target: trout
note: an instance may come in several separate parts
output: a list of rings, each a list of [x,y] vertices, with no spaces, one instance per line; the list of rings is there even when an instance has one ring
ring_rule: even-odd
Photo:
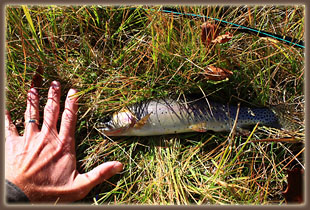
[[[236,125],[236,129],[247,129],[256,125],[257,124],[277,128],[281,128],[276,112],[268,108],[253,108],[241,106],[224,104],[209,101],[204,98],[189,102],[179,101],[168,99],[151,100],[146,102],[141,102],[122,109],[109,117],[100,129],[108,136],[147,136],[171,134],[190,132],[205,132],[210,130],[215,132],[230,131],[234,125],[234,121],[237,120]],[[237,111],[239,108],[238,118],[236,119]]]

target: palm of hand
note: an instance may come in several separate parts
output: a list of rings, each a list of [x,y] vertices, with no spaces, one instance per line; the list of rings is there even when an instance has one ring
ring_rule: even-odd
[[[59,134],[56,127],[59,112],[60,90],[59,83],[53,82],[49,92],[47,104],[44,111],[44,121],[40,131],[36,123],[26,123],[25,131],[23,136],[19,136],[15,126],[14,126],[7,111],[6,114],[5,174],[6,178],[21,188],[31,201],[57,202],[55,201],[66,202],[82,199],[96,185],[102,182],[122,170],[122,164],[116,161],[108,162],[101,165],[89,172],[81,175],[76,169],[76,161],[74,139],[74,131],[76,120],[76,114],[77,110],[76,99],[67,97],[64,112],[62,116],[61,124]],[[27,108],[25,115],[26,122],[30,119],[39,119],[39,101],[37,91],[32,88],[28,95]],[[77,92],[73,90],[69,90],[68,96]]]

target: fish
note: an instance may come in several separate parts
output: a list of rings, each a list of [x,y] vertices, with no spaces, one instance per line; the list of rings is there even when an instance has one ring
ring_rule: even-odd
[[[151,136],[182,133],[193,132],[204,132],[211,131],[218,132],[229,131],[233,128],[234,122],[236,119],[236,129],[248,129],[255,126],[257,123],[262,126],[266,126],[280,129],[281,125],[275,111],[266,107],[254,108],[243,106],[224,104],[207,100],[206,98],[196,100],[188,101],[169,99],[159,99],[140,102],[124,108],[110,116],[100,124],[99,128],[106,136]],[[238,111],[238,118],[236,118]]]

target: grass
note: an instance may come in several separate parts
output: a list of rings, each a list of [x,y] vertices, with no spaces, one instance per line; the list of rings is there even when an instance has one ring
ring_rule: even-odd
[[[202,92],[210,98],[225,101],[242,101],[246,104],[265,106],[281,104],[293,108],[285,116],[291,120],[297,116],[297,122],[303,126],[304,90],[304,50],[283,43],[243,33],[239,33],[229,26],[222,28],[221,35],[228,31],[235,32],[232,40],[226,43],[207,48],[202,44],[200,36],[203,20],[178,16],[142,9],[147,8],[159,9],[159,6],[134,9],[127,7],[82,6],[7,6],[6,11],[6,44],[7,106],[15,123],[22,122],[25,109],[26,94],[30,87],[32,78],[38,66],[43,66],[43,85],[39,88],[40,96],[40,110],[42,111],[45,104],[49,84],[54,80],[60,81],[62,86],[62,103],[69,88],[77,88],[79,92],[79,117],[76,130],[77,157],[79,170],[85,172],[106,161],[119,159],[125,166],[124,171],[92,190],[82,203],[103,204],[247,204],[255,205],[285,204],[282,193],[287,185],[286,170],[296,167],[304,167],[304,129],[287,132],[260,127],[253,129],[251,135],[235,135],[231,136],[227,133],[194,133],[154,137],[107,138],[96,128],[96,124],[110,113],[130,104],[152,98],[167,97],[182,97],[189,94],[198,95]],[[232,7],[214,6],[177,6],[178,10],[183,12],[204,15],[263,30],[296,38],[303,39],[304,29],[304,6],[236,6]],[[233,71],[233,76],[227,80],[216,82],[209,80],[202,75],[207,65],[212,65]],[[267,138],[279,138],[285,136],[295,136],[302,140],[297,143],[277,142],[258,142],[252,141]],[[21,133],[23,128],[19,126]]]

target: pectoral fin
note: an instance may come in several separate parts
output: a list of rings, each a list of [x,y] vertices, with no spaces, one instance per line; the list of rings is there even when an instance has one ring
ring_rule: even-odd
[[[206,132],[207,130],[207,124],[205,123],[199,123],[197,124],[191,125],[188,127],[194,131],[199,132]]]
[[[134,128],[139,129],[145,125],[151,114],[152,113],[149,113],[136,123],[135,122]]]

